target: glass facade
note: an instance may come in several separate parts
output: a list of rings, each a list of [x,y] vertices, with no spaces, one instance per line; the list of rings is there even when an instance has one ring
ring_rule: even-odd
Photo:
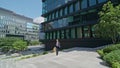
[[[59,7],[64,4],[70,2],[68,1],[73,1],[71,0],[47,0],[42,3],[43,7],[43,11],[41,12],[46,13],[58,7]]]
[[[25,32],[26,28],[25,24],[26,26],[26,23],[23,23],[25,22],[18,19],[14,19],[16,18],[11,16],[0,14],[0,33],[9,34],[13,34],[24,35],[26,31]]]
[[[50,14],[49,14],[44,18],[48,18],[45,20],[49,21],[57,18],[62,17],[66,15],[68,15],[72,13],[77,12],[79,10],[85,9],[98,4],[97,3],[99,4],[100,3],[102,3],[108,1],[106,0],[84,0],[80,1],[76,1],[76,2],[66,6],[54,11]],[[49,6],[51,6],[50,4]],[[83,11],[82,13],[84,13]],[[48,0],[46,0],[46,1],[47,1]],[[63,1],[64,0],[62,0],[62,1]],[[52,4],[53,4],[53,3],[52,2]],[[43,5],[43,7],[44,7],[44,6]],[[55,7],[55,6],[54,5],[54,7]],[[44,13],[43,12],[43,14],[44,14]]]
[[[26,24],[29,23],[33,23],[33,20],[30,18],[19,15],[12,12],[3,8],[0,8],[0,38],[3,37],[7,37],[8,35],[12,37],[22,37],[20,36],[24,37],[25,40],[37,39],[38,41],[39,37],[39,34],[38,36],[39,30],[39,25],[37,25],[37,29],[35,25],[34,28],[30,28],[32,27],[31,24]],[[31,38],[28,38],[28,34],[29,36],[31,33]],[[31,29],[28,29],[29,28]],[[33,32],[30,32],[31,31]]]
[[[69,13],[72,13],[73,11],[73,5],[70,5],[69,9]]]
[[[81,3],[81,9],[87,8],[87,7],[88,3],[87,5],[87,0],[82,0]]]
[[[80,10],[80,2],[78,0],[75,4],[75,11]]]
[[[72,28],[71,31],[71,38],[75,38],[75,28]]]
[[[29,23],[28,21],[27,25],[27,29],[25,30],[27,30],[26,35],[26,40],[32,39],[31,40],[31,41],[36,40],[38,40],[39,36],[39,25],[34,23]]]
[[[85,39],[86,38],[90,37],[90,30],[89,26],[84,26],[83,30],[84,34]]]
[[[97,5],[95,4],[97,3],[96,0],[89,0],[89,6]]]
[[[74,2],[68,4],[68,5],[63,6],[61,5],[66,4],[70,1],[73,1],[71,0],[47,0],[43,3],[46,3],[46,9],[48,12],[58,7],[60,8],[55,10],[50,13],[47,13],[49,14],[44,17],[47,18],[46,24],[45,22],[43,26],[45,31],[48,31],[46,34],[46,39],[71,39],[82,38],[86,38],[95,37],[95,33],[94,30],[93,25],[90,24],[95,24],[97,21],[99,17],[98,16],[98,12],[97,8],[93,8],[93,9],[86,10],[87,9],[91,7],[95,6],[100,3],[106,2],[108,0],[84,0],[80,1],[82,0],[77,0]],[[87,11],[82,11],[80,10],[85,10]],[[59,29],[58,30],[54,30],[55,29]],[[48,30],[52,30],[54,31],[50,31]],[[82,12],[78,12],[80,13],[77,12],[80,11]],[[56,5],[58,6],[55,6]],[[63,7],[60,7],[61,6]],[[48,21],[50,22],[47,22]],[[68,27],[70,28],[67,28]],[[63,28],[65,29],[62,29]]]
[[[106,2],[108,0],[98,0],[98,3]]]
[[[80,26],[78,29],[77,27],[77,38],[82,38],[82,30]]]

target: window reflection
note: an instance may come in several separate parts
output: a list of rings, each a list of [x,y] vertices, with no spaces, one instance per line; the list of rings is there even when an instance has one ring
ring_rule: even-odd
[[[70,5],[70,9],[69,12],[72,13],[73,11],[73,5]]]
[[[91,6],[96,5],[96,0],[89,0],[89,5]]]
[[[68,8],[66,7],[64,11],[65,15],[69,14],[68,13]]]
[[[81,3],[82,1],[81,6],[82,9],[87,8],[87,0],[82,0]]]
[[[79,2],[78,2],[76,3],[75,4],[75,11],[79,10],[80,9],[79,6]]]
[[[108,0],[98,0],[98,3],[106,2]]]

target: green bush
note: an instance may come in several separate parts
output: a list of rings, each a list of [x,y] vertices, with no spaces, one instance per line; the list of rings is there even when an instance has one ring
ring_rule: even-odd
[[[100,50],[97,50],[97,51],[102,58],[103,59],[107,62],[113,67],[111,68],[120,68],[120,44],[115,44],[108,46]]]
[[[27,49],[27,42],[20,40],[13,43],[13,49],[16,51],[21,51]]]
[[[106,53],[111,53],[109,52],[120,49],[120,44],[113,44],[115,45],[111,45],[104,48],[103,51],[106,55]]]
[[[8,38],[0,38],[0,48],[3,50],[1,51],[5,53],[13,49],[12,44],[16,41],[21,39],[17,38],[10,37]]]
[[[120,68],[120,63],[119,62],[116,62],[112,63],[112,68]]]
[[[13,51],[17,50],[16,51],[20,49],[16,49],[21,47],[23,49],[27,47],[21,46],[27,44],[24,42],[25,43],[21,42],[19,44],[15,42],[22,41],[23,41],[23,40],[19,38],[8,37],[6,38],[0,38],[0,47],[2,50],[1,51],[5,53],[10,52],[8,51]],[[15,45],[16,45],[16,46],[15,47]]]
[[[19,39],[16,38],[0,38],[0,43],[1,41],[0,46],[0,47],[5,46],[11,46],[14,42],[15,41]]]
[[[103,49],[99,50],[97,50],[98,54],[102,57],[105,55],[103,51]]]
[[[115,50],[109,53],[103,57],[104,60],[111,64],[115,62],[120,62],[120,50]]]

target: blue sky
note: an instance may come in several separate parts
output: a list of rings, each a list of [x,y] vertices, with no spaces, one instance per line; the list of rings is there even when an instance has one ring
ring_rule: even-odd
[[[0,7],[13,11],[18,14],[26,16],[32,18],[40,17],[42,13],[42,4],[41,0],[0,0]]]

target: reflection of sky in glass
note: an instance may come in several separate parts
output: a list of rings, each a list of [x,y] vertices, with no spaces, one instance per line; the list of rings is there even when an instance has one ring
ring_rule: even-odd
[[[58,28],[63,27],[68,25],[68,22],[71,22],[72,18],[70,16],[69,18],[65,18],[51,22],[49,23],[52,27],[53,28]]]
[[[43,5],[46,6],[47,6],[46,9],[48,11],[52,10],[66,3],[70,1],[73,1],[71,0],[46,0],[47,2]],[[54,3],[53,4],[53,2],[54,2]],[[51,3],[52,3],[52,4],[51,5]]]
[[[33,24],[31,23],[27,23],[27,28],[32,28]]]
[[[34,29],[38,29],[39,27],[39,25],[32,23],[27,23],[27,28]]]

